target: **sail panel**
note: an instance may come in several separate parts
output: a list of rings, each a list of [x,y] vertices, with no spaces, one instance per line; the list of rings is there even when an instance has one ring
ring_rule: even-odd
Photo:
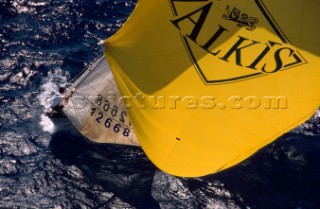
[[[103,143],[108,143],[123,144],[137,146],[139,145],[134,132],[131,127],[131,124],[129,120],[125,106],[118,89],[107,61],[105,57],[103,56],[94,63],[91,68],[86,71],[83,76],[80,77],[72,88],[74,92],[64,109],[64,112],[77,129],[85,136],[94,142]]]
[[[121,94],[134,100],[133,108],[128,109],[128,113],[139,142],[150,159],[161,169],[170,174],[187,177],[203,176],[226,169],[241,162],[280,136],[307,120],[319,107],[320,73],[319,69],[320,29],[313,21],[320,18],[320,4],[315,1],[299,0],[292,1],[260,0],[226,0],[222,1],[212,0],[195,1],[167,0],[139,0],[134,12],[120,30],[105,43],[105,55],[110,65]]]

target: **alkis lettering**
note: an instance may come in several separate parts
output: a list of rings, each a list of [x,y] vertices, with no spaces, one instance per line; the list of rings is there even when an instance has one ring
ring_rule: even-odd
[[[173,9],[175,17],[170,20],[171,22],[180,32],[189,52],[190,56],[207,83],[216,83],[236,81],[240,80],[277,72],[306,63],[305,59],[301,55],[298,51],[291,46],[286,39],[277,28],[275,23],[271,22],[272,18],[266,17],[273,29],[275,34],[279,36],[279,40],[271,40],[263,41],[241,35],[232,35],[228,26],[223,25],[223,21],[231,21],[240,27],[246,27],[246,30],[253,34],[258,22],[258,18],[250,17],[245,13],[241,13],[236,7],[230,12],[230,5],[226,7],[227,14],[220,14],[220,22],[211,20],[212,16],[211,12],[217,2],[202,1],[207,3],[200,7],[197,3],[194,10],[185,14],[179,14],[179,9],[175,7],[175,3],[184,3],[189,4],[196,1],[169,0]],[[204,50],[209,54],[213,56],[213,59],[220,60],[232,65],[252,70],[252,73],[247,73],[241,76],[229,77],[224,79],[220,79],[211,78],[207,75],[208,69],[203,69],[197,62],[197,58],[193,51],[190,42]],[[263,16],[270,14],[262,9],[267,9],[261,6],[261,1],[256,0],[257,8],[262,10],[261,12]],[[204,37],[203,33],[210,34]],[[225,39],[229,42],[224,43]],[[256,37],[253,35],[250,37]]]

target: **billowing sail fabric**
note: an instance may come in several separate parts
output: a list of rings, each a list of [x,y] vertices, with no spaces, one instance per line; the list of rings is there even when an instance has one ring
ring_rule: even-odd
[[[132,145],[138,146],[139,144],[133,131],[125,108],[120,95],[119,91],[115,82],[109,66],[104,56],[95,62],[93,66],[82,75],[76,82],[72,88],[73,94],[68,101],[64,109],[64,112],[73,124],[81,133],[94,142],[103,143],[110,143]]]
[[[120,30],[105,42],[105,54],[122,95],[127,97],[125,103],[134,129],[141,146],[150,159],[161,169],[171,174],[186,177],[202,176],[223,170],[239,163],[286,132],[297,126],[307,119],[317,110],[320,100],[320,39],[320,26],[316,23],[320,18],[320,1],[296,0],[167,0],[139,0],[134,12]]]

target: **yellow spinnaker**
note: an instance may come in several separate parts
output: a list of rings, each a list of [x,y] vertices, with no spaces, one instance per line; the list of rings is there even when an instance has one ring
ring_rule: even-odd
[[[307,0],[175,0],[139,0],[134,12],[120,30],[105,42],[105,55],[110,64],[120,91],[125,98],[128,113],[137,137],[144,151],[154,164],[164,171],[177,176],[190,177],[201,176],[217,172],[239,163],[284,133],[304,122],[317,110],[320,100],[320,28],[317,23],[320,19],[320,2]]]

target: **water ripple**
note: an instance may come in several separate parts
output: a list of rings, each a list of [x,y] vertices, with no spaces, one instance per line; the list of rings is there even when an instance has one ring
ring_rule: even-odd
[[[79,134],[69,130],[53,131],[52,123],[43,122],[44,111],[48,106],[47,100],[59,83],[66,83],[77,75],[103,53],[96,42],[110,36],[118,30],[135,7],[137,1],[125,0],[47,0],[0,0],[0,208],[140,208],[144,209],[173,208],[320,208],[319,196],[320,180],[319,176],[320,140],[319,113],[298,128],[282,137],[241,164],[224,172],[202,178],[188,179],[175,177],[159,171],[149,160],[140,148],[112,145],[100,145],[90,142]]]

